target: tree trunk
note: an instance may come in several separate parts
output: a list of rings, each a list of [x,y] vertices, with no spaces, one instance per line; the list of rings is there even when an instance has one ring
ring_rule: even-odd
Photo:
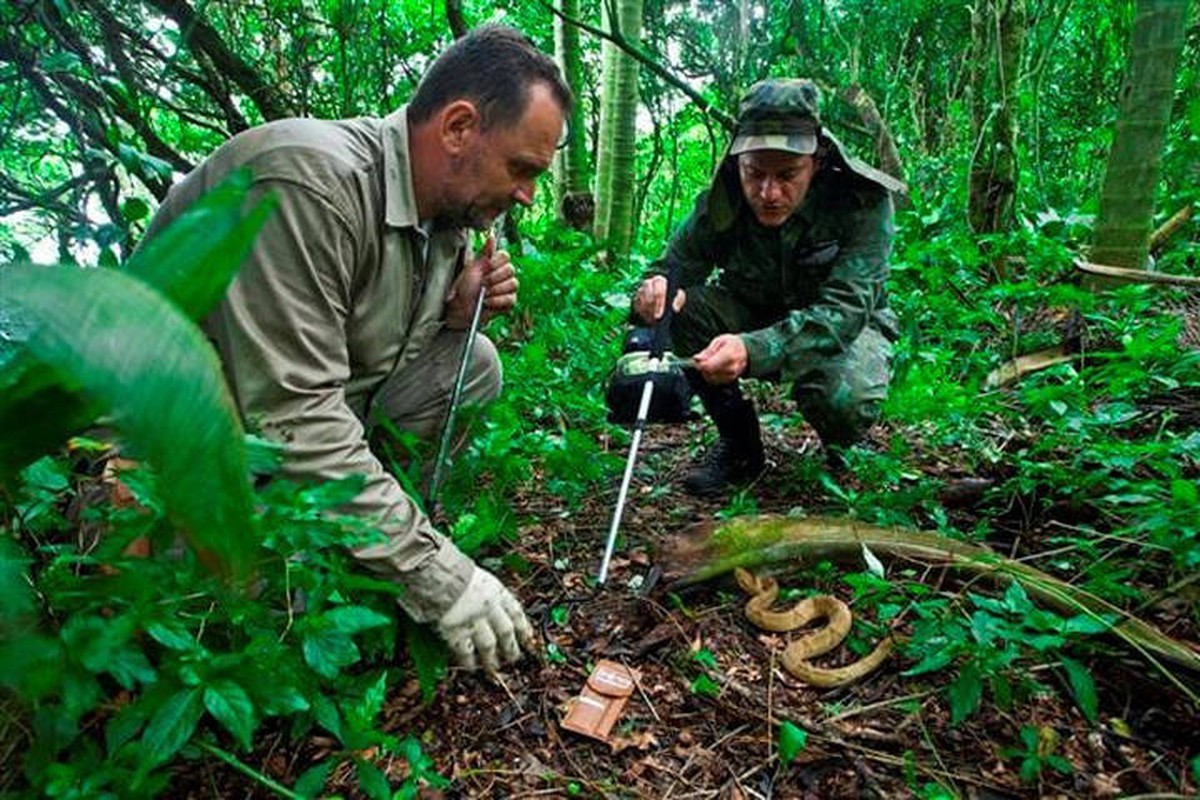
[[[1146,264],[1152,227],[1154,191],[1160,177],[1162,150],[1171,110],[1176,72],[1183,44],[1188,0],[1138,0],[1128,76],[1122,90],[1122,102],[1101,195],[1093,248],[1090,257],[1093,262],[1132,269],[1143,269]],[[1110,285],[1101,277],[1086,281],[1091,289]]]
[[[1016,116],[1020,75],[1021,54],[1026,32],[1025,0],[979,0],[972,16],[972,29],[975,46],[975,73],[973,77],[972,132],[976,144],[970,169],[968,220],[975,233],[992,233],[1010,230],[1014,227],[1018,168],[1016,145]]]
[[[584,73],[578,28],[564,20],[564,16],[573,20],[580,15],[579,0],[554,0],[563,16],[554,15],[555,53],[564,77],[577,98],[568,121],[569,138],[566,146],[559,154],[555,162],[555,195],[559,218],[568,225],[578,230],[589,230],[593,225],[595,202],[590,190],[590,167],[583,104],[583,81]]]
[[[627,254],[633,240],[634,174],[636,163],[636,115],[638,100],[638,62],[609,40],[603,44],[604,63],[601,118],[597,173],[595,237],[606,245],[610,257],[622,258]],[[604,5],[605,28],[618,34],[624,42],[636,46],[640,40],[642,17],[642,0],[607,0]]]

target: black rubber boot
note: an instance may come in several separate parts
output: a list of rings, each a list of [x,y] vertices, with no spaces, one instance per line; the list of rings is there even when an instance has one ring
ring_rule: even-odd
[[[684,479],[684,488],[693,495],[706,496],[720,494],[732,485],[747,482],[759,476],[765,466],[759,421],[752,402],[744,397],[737,382],[721,386],[712,386],[700,380],[693,380],[693,386],[718,429],[719,438],[707,452],[701,463],[691,469]]]

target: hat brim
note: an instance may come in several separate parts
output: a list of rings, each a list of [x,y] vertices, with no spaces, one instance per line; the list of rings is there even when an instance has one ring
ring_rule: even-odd
[[[802,155],[810,155],[815,153],[817,149],[817,136],[813,134],[794,133],[788,134],[754,135],[740,135],[735,138],[730,149],[730,155],[738,155],[748,152],[764,150],[773,150],[787,152]]]

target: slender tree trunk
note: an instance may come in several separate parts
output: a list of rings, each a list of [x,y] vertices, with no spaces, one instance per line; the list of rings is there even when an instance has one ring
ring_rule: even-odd
[[[567,224],[579,230],[587,230],[593,226],[595,202],[590,189],[590,168],[587,137],[584,121],[583,94],[583,81],[584,73],[578,28],[555,14],[554,23],[556,56],[565,79],[577,98],[568,122],[569,130],[568,142],[555,161],[555,194],[559,217]],[[564,17],[574,19],[580,15],[579,0],[554,0]]]
[[[1183,33],[1187,19],[1187,0],[1138,0],[1128,76],[1122,89],[1122,102],[1101,196],[1091,260],[1097,263],[1142,270],[1147,260],[1152,225],[1154,192],[1160,177],[1162,149],[1170,116],[1177,68],[1184,41]],[[1088,280],[1089,287],[1098,288],[1107,284],[1102,280]]]
[[[622,258],[628,253],[634,234],[634,175],[636,163],[636,115],[638,100],[638,62],[608,40],[603,44],[604,64],[600,134],[597,175],[595,236],[605,244],[611,257]],[[606,29],[619,33],[624,41],[636,46],[640,39],[642,19],[642,0],[607,0],[604,4]]]
[[[968,221],[976,233],[990,233],[1010,230],[1014,227],[1018,170],[1016,143],[1016,117],[1020,80],[1021,54],[1026,32],[1025,0],[978,0],[972,19],[973,37],[976,49],[972,104],[975,148],[970,169]]]

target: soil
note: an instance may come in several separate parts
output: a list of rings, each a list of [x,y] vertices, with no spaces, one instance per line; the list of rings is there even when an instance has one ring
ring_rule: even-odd
[[[937,797],[936,784],[968,798],[1183,796],[1196,789],[1190,761],[1200,753],[1200,708],[1145,662],[1118,650],[1086,661],[1100,692],[1099,723],[1089,724],[1071,699],[1060,669],[1035,668],[1037,677],[1056,691],[1000,709],[986,698],[977,714],[951,726],[944,672],[910,677],[901,674],[914,663],[895,652],[877,673],[850,687],[821,691],[801,684],[778,667],[786,637],[757,631],[742,615],[745,598],[728,579],[676,594],[654,580],[661,543],[695,523],[714,520],[729,501],[690,499],[679,486],[685,470],[710,431],[700,423],[649,430],[641,449],[609,582],[603,590],[590,589],[615,504],[616,485],[573,508],[536,490],[512,500],[523,523],[517,549],[530,568],[519,576],[505,573],[555,656],[524,661],[494,679],[454,670],[425,704],[415,678],[392,688],[382,725],[398,735],[415,735],[450,786],[422,789],[420,797],[541,797],[768,798]],[[586,739],[559,726],[566,706],[599,658],[617,661],[637,671],[638,684],[608,743]],[[785,514],[798,508],[820,510],[827,497],[797,495],[789,472],[798,462],[825,457],[812,429],[788,423],[765,428],[770,469],[748,492],[759,512]],[[1049,549],[1054,528],[1077,523],[1078,510],[1016,499],[994,523],[1004,553],[1019,557]],[[946,478],[953,524],[969,531],[984,491],[1005,476],[970,474],[940,451],[924,455],[923,471]],[[280,732],[245,762],[287,786],[328,752],[334,743],[319,738],[293,745]],[[209,760],[183,769],[179,796],[264,797],[271,794],[218,762]],[[1004,748],[1019,747],[1022,726],[1038,729],[1040,746],[1070,761],[1070,775],[1045,766],[1035,783],[1021,781],[1021,757],[1004,756]],[[1195,647],[1194,599],[1168,598],[1142,612],[1144,618]],[[779,759],[780,723],[785,720],[805,732],[806,741],[789,765]],[[360,797],[352,767],[344,765],[328,785],[344,797]],[[376,760],[397,788],[409,773],[405,760]],[[943,574],[938,590],[954,594],[964,587]],[[883,448],[893,432],[877,427],[870,438]],[[844,650],[827,658],[837,664],[853,659]],[[760,408],[770,411],[777,398],[760,398]],[[798,572],[781,583],[806,579]],[[708,666],[695,655],[712,654]]]

